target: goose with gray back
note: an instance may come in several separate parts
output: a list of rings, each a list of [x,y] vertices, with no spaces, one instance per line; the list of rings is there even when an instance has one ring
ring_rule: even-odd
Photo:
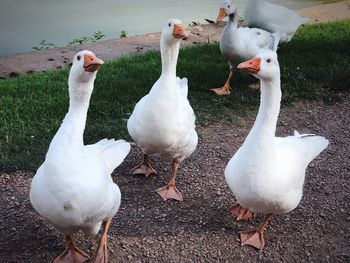
[[[229,95],[231,92],[231,82],[232,82],[234,73],[238,64],[253,57],[263,50],[267,49],[272,50],[277,50],[277,47],[282,34],[278,33],[273,34],[264,30],[255,28],[238,27],[238,12],[236,6],[232,0],[225,0],[221,5],[221,6],[217,20],[219,23],[224,17],[228,16],[229,20],[221,35],[220,42],[220,48],[221,52],[226,59],[228,59],[230,71],[229,76],[223,87],[212,89],[217,95]]]
[[[266,30],[270,32],[277,32],[284,33],[281,39],[281,42],[287,42],[291,40],[296,32],[300,26],[309,22],[309,19],[300,15],[296,12],[279,5],[271,3],[265,0],[247,0],[244,12],[244,24],[250,27],[254,27]]]

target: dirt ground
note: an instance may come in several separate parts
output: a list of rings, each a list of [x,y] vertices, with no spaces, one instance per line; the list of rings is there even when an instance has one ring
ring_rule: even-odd
[[[300,9],[299,12],[300,14],[309,18],[311,18],[310,19],[312,23],[319,22],[326,22],[348,18],[349,18],[350,14],[350,0],[345,0],[345,1],[323,5]]]
[[[251,247],[240,247],[239,231],[257,226],[262,219],[262,214],[250,221],[236,221],[227,210],[235,201],[225,181],[223,173],[225,165],[244,140],[255,119],[255,111],[231,124],[221,123],[206,127],[199,127],[200,140],[198,148],[192,156],[182,164],[178,178],[178,187],[184,195],[184,202],[163,201],[154,193],[155,189],[165,184],[170,178],[170,164],[162,161],[156,156],[151,157],[160,175],[149,178],[128,175],[128,170],[140,160],[139,151],[134,148],[121,166],[116,169],[113,178],[122,191],[122,205],[113,222],[109,234],[110,262],[299,262],[350,262],[350,138],[350,94],[344,94],[344,102],[329,106],[319,102],[302,102],[281,110],[278,126],[278,135],[283,136],[291,134],[294,129],[307,133],[315,133],[326,136],[330,141],[330,146],[308,167],[304,196],[298,208],[288,214],[273,217],[269,224],[265,233],[266,247],[262,253]],[[49,262],[64,249],[63,237],[43,221],[32,208],[29,199],[29,187],[33,172],[19,172],[10,174],[1,174],[0,179],[1,188],[0,199],[1,220],[0,225],[0,262]],[[96,244],[97,238],[86,238],[82,235],[77,235],[76,240],[82,248],[91,254]]]

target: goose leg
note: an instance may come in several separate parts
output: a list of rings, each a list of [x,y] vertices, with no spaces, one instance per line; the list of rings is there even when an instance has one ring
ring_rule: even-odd
[[[142,162],[135,167],[131,169],[129,173],[134,175],[137,174],[143,174],[147,177],[153,174],[157,174],[156,172],[151,165],[148,156],[145,154],[144,153]]]
[[[176,175],[178,168],[179,164],[177,161],[173,160],[172,167],[172,177],[168,184],[165,186],[157,189],[156,192],[164,199],[162,200],[173,199],[179,201],[183,201],[183,197],[181,193],[176,187]]]
[[[243,207],[238,203],[237,203],[232,207],[231,207],[229,211],[235,216],[237,220],[246,220],[251,218],[254,217],[254,213],[252,212],[248,209]]]
[[[107,233],[111,223],[111,219],[108,220],[103,222],[103,232],[99,240],[99,243],[97,248],[92,259],[91,263],[106,263],[108,262],[108,258],[107,239]]]
[[[272,214],[267,214],[264,219],[262,223],[259,225],[257,229],[252,230],[242,231],[240,232],[241,244],[242,246],[247,245],[253,246],[261,251],[263,250],[265,243],[263,233],[266,225],[269,220],[272,216]]]
[[[66,249],[58,256],[54,259],[53,263],[82,263],[91,258],[84,252],[79,248],[76,245],[69,235],[68,235],[64,238],[66,238]]]
[[[230,71],[229,76],[226,82],[223,87],[211,89],[213,91],[218,95],[230,95],[231,93],[232,88],[231,88],[230,84],[231,84],[233,78],[233,74],[231,68]]]

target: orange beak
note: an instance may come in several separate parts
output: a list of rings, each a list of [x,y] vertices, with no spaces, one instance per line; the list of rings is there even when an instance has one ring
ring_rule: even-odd
[[[188,34],[183,25],[181,24],[175,24],[173,30],[173,36],[176,38],[186,39],[188,38]]]
[[[98,70],[99,68],[104,62],[103,60],[97,58],[96,55],[92,54],[85,54],[84,57],[84,63],[83,68],[84,66],[85,71],[90,72],[94,72]]]
[[[220,8],[218,16],[216,20],[217,23],[221,22],[227,15],[227,14],[224,8]]]
[[[262,58],[256,57],[253,58],[247,61],[240,63],[237,68],[245,71],[252,74],[256,74],[260,71],[260,67],[261,59]]]

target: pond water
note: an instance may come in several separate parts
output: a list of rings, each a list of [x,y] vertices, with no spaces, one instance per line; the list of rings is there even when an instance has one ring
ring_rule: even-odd
[[[39,46],[40,40],[45,40],[59,46],[65,46],[70,40],[84,36],[91,36],[96,31],[101,31],[107,36],[103,39],[118,38],[123,29],[130,35],[161,31],[164,22],[169,18],[179,18],[186,24],[195,21],[204,22],[205,17],[215,20],[221,0],[149,0],[145,1],[139,0],[59,0],[0,0],[0,55],[29,51],[35,46]],[[283,5],[291,9],[296,9],[321,4],[328,1],[310,0],[269,0]],[[241,14],[243,12],[244,0],[237,0],[236,3]]]

